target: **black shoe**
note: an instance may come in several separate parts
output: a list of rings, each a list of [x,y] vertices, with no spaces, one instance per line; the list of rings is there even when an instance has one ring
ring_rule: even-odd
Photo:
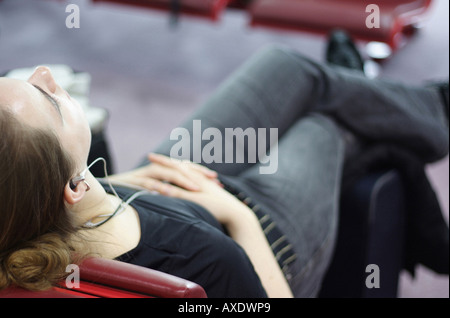
[[[326,59],[328,63],[351,69],[358,70],[364,73],[364,61],[354,43],[351,37],[344,31],[338,30],[332,32],[330,36],[326,53]]]

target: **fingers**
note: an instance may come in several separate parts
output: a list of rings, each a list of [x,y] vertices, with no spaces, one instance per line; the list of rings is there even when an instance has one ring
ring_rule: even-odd
[[[224,185],[219,181],[217,172],[210,169],[206,167],[192,162],[187,160],[180,160],[171,158],[163,155],[152,153],[148,155],[148,158],[151,162],[156,163],[181,171],[192,180],[198,180],[197,176],[192,174],[191,171],[194,171],[209,179],[221,187]]]
[[[153,169],[152,168],[151,177],[160,181],[165,184],[170,183],[178,186],[187,190],[194,191],[199,191],[200,187],[193,179],[190,175],[180,170],[176,170],[173,168],[167,167],[159,165],[159,166]]]
[[[168,157],[163,155],[152,153],[151,152],[148,156],[149,161],[153,162],[154,163],[158,163],[165,166],[174,168],[178,166],[182,161]]]
[[[170,196],[174,196],[175,194],[176,187],[170,184],[165,183],[160,181],[157,181],[153,183],[152,188],[153,186],[153,191],[155,191],[161,194],[161,195]]]
[[[199,165],[194,163],[189,163],[192,164],[193,169],[201,173],[207,177],[213,179],[217,178],[218,177],[218,173],[204,166]]]
[[[146,189],[150,191],[155,191],[159,192],[162,188],[164,184],[162,183],[164,182],[155,179],[149,178],[139,177],[141,178],[135,178],[134,180],[134,184]]]
[[[182,165],[187,165],[194,170],[200,173],[209,178],[214,179],[218,177],[218,173],[204,166],[191,162],[187,160],[183,160],[173,159],[169,157],[163,155],[151,153],[148,157],[151,162],[158,163],[167,166],[167,167],[178,168],[182,167]]]
[[[163,181],[152,178],[141,177],[139,178],[135,178],[133,184],[137,185],[142,188],[152,191],[157,192],[162,195],[171,197],[184,198],[186,195],[186,193],[193,193],[197,192],[198,187],[196,185],[194,186],[185,185],[184,187],[174,182],[168,181]]]

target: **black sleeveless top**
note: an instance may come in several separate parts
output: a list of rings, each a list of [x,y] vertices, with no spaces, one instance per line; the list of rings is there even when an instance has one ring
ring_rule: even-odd
[[[141,231],[141,240],[135,248],[117,258],[117,260],[161,271],[196,283],[203,287],[210,298],[257,298],[268,297],[245,251],[227,235],[225,230],[209,212],[200,206],[191,202],[152,194],[137,197],[130,205],[135,208],[139,216]],[[137,191],[117,186],[115,189],[121,198],[125,200]],[[105,189],[109,190],[108,186],[104,185]]]

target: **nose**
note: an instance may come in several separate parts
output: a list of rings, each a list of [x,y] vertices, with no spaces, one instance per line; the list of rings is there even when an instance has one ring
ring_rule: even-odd
[[[42,89],[54,94],[56,92],[57,86],[50,69],[48,67],[42,66],[38,66],[28,80],[28,82],[34,85],[38,86]]]

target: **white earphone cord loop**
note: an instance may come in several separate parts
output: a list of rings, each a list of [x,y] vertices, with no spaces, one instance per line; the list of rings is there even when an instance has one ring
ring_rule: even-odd
[[[99,161],[102,161],[104,165],[104,172],[106,180],[110,188],[113,193],[121,202],[117,209],[113,213],[104,215],[100,215],[97,217],[108,217],[108,219],[101,221],[97,223],[93,223],[89,221],[83,226],[86,228],[92,228],[97,227],[103,224],[107,221],[112,217],[119,214],[134,200],[141,195],[148,194],[148,191],[145,190],[137,192],[130,197],[127,201],[123,201],[119,196],[113,186],[109,178],[107,171],[107,163],[105,159],[101,157],[99,157],[92,162],[80,175],[84,177],[84,174],[95,164]]]

